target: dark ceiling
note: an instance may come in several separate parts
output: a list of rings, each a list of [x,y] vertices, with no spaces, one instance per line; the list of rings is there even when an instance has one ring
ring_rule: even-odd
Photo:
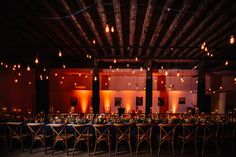
[[[113,63],[113,59],[117,59],[117,66],[123,66],[128,63],[133,66],[144,64],[151,59],[153,66],[158,68],[161,66],[168,68],[193,68],[201,60],[205,60],[207,64],[208,70],[236,70],[236,46],[229,44],[229,37],[232,35],[236,36],[236,0],[127,0],[20,0],[5,0],[0,7],[0,61],[8,63],[21,63],[22,65],[33,64],[35,56],[39,57],[41,65],[51,67],[62,67],[62,63],[69,67],[92,67],[96,58],[100,67],[108,67]],[[105,31],[106,25],[113,26],[116,31],[107,33]],[[200,48],[203,42],[206,42],[209,54]],[[59,59],[58,54],[59,49],[63,52],[63,57]],[[224,63],[228,59],[229,65],[225,68]],[[138,57],[139,61],[135,62],[135,57]],[[86,56],[91,55],[91,59]],[[92,40],[96,41],[95,45]]]

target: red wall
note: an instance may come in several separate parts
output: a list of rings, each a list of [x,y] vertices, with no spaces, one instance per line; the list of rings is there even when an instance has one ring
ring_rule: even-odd
[[[35,77],[33,69],[29,72],[24,69],[18,69],[14,71],[9,67],[9,69],[2,69],[0,72],[0,109],[1,111],[3,107],[7,107],[8,111],[10,112],[14,110],[21,110],[22,114],[24,112],[32,112],[34,108],[33,107],[35,103]],[[15,79],[19,80],[16,84]],[[19,72],[21,75],[20,77],[18,74]],[[29,85],[29,80],[31,83],[31,85]]]

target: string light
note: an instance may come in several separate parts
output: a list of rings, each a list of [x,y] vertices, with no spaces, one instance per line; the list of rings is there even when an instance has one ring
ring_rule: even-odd
[[[47,81],[49,78],[47,75],[46,77]]]
[[[231,35],[229,39],[229,43],[232,44],[236,43],[235,42],[235,40],[234,35]]]
[[[62,75],[61,79],[64,80],[64,77]]]
[[[43,80],[43,78],[41,74],[40,76],[40,80]]]
[[[179,69],[177,72],[177,77],[179,77],[180,76]]]
[[[2,65],[5,63],[1,62],[1,66]]]
[[[21,73],[18,73],[18,76],[21,76]]]
[[[138,59],[139,58],[135,57],[135,61],[138,61]]]
[[[5,68],[8,68],[8,65],[6,63]]]
[[[205,41],[203,44],[202,42],[201,49],[202,50],[204,50],[206,45]]]
[[[114,27],[112,25],[111,30],[112,34],[114,31]]]
[[[54,74],[56,78],[58,75],[57,73]]]
[[[62,53],[59,49],[58,56],[61,57],[62,57]]]
[[[14,72],[16,70],[14,66],[12,69]]]
[[[228,61],[225,61],[225,66],[228,66]]]
[[[220,86],[220,90],[224,89],[222,88],[224,87]]]
[[[96,44],[96,40],[94,38],[92,42],[94,44]]]
[[[63,81],[60,81],[60,84],[63,84]]]
[[[116,63],[117,62],[115,58],[113,61],[113,63]]]
[[[77,86],[77,83],[75,81],[74,86]]]
[[[129,63],[127,63],[127,67],[129,67]]]
[[[20,70],[21,66],[20,63],[19,65],[18,63],[17,68],[19,68]]]
[[[13,80],[16,82],[14,83],[18,83],[18,79]]]
[[[111,79],[110,75],[108,78],[109,82]]]
[[[168,74],[167,68],[165,71],[165,76],[169,75]]]
[[[35,59],[35,63],[38,64],[39,62],[39,60],[37,56]]]
[[[30,80],[28,83],[30,86],[32,84]]]
[[[46,69],[46,68],[44,68],[43,70],[45,73]]]
[[[27,71],[30,71],[30,67],[31,66],[27,65]]]
[[[109,33],[110,31],[109,25],[106,25],[105,30],[106,33]]]
[[[94,79],[94,81],[97,81],[97,76],[95,76]]]
[[[149,68],[148,66],[147,71],[150,71],[150,67]]]
[[[185,78],[181,77],[181,82],[184,83],[184,79]]]
[[[64,70],[66,67],[64,63],[63,66]]]

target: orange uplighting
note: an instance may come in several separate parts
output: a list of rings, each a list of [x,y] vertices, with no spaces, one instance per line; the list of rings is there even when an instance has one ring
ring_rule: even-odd
[[[80,91],[76,91],[76,96],[78,97],[79,103],[78,101],[78,106],[81,110],[82,113],[85,113],[89,111],[90,102],[89,102],[91,98],[91,91],[87,90],[78,90]]]

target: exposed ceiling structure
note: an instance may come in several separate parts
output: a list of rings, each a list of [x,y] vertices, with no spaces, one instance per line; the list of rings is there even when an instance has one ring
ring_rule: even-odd
[[[229,44],[229,39],[232,34],[236,37],[236,0],[136,0],[41,0],[37,1],[27,0],[19,1],[2,1],[0,8],[0,18],[1,22],[0,29],[0,61],[8,63],[20,63],[23,65],[33,65],[36,55],[40,61],[40,65],[50,67],[60,67],[64,64],[68,67],[92,67],[96,60],[99,66],[108,68],[111,65],[124,67],[128,64],[137,67],[152,61],[152,66],[159,69],[162,65],[166,68],[192,68],[198,64],[199,60],[206,60],[208,71],[228,70],[236,70],[236,44]],[[207,50],[201,50],[201,46],[205,41]],[[62,53],[62,58],[58,57],[59,49]],[[229,66],[224,66],[226,60]],[[114,58],[118,62],[114,65]],[[105,31],[109,27],[109,32]],[[134,61],[137,56],[138,61]],[[114,28],[114,32],[110,29]]]

